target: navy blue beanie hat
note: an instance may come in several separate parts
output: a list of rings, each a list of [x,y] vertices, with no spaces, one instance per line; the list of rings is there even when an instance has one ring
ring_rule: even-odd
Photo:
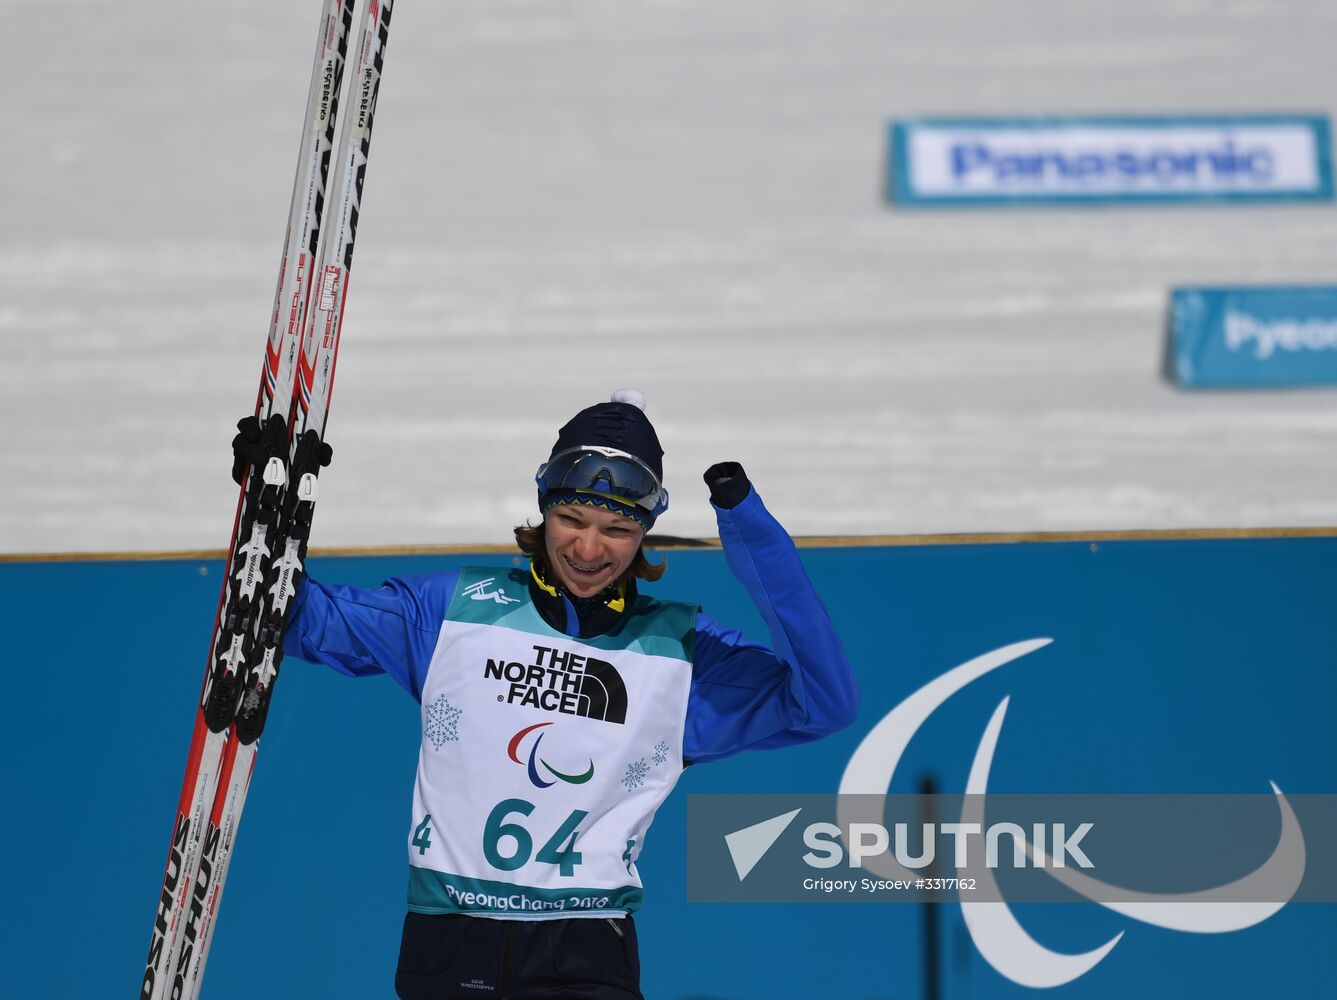
[[[662,487],[663,450],[655,431],[644,411],[645,397],[638,390],[626,389],[615,392],[609,402],[596,404],[580,411],[560,429],[547,461],[537,475],[540,514],[562,504],[594,506],[626,516],[648,531],[659,514],[667,510],[668,494]],[[579,458],[583,449],[609,449],[629,455],[636,461],[610,460],[593,453],[575,473],[563,477],[557,468]],[[609,477],[585,483],[590,471]]]

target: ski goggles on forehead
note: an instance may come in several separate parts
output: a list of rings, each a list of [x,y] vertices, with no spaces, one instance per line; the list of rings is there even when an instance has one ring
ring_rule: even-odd
[[[605,446],[582,446],[558,452],[539,468],[535,478],[540,496],[556,490],[599,493],[643,509],[656,518],[668,508],[668,494],[653,471],[640,460],[627,452]]]

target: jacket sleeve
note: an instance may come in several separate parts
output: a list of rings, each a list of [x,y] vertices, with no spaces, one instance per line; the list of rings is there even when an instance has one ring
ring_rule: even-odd
[[[284,639],[284,654],[325,665],[345,675],[359,677],[387,673],[419,702],[443,619],[458,579],[457,570],[442,574],[390,579],[374,590],[323,584],[308,578],[301,584]]]
[[[746,750],[784,747],[818,739],[850,725],[858,711],[859,688],[832,623],[801,562],[793,541],[769,512],[754,489],[735,508],[715,508],[727,563],[756,605],[770,633],[771,647],[747,641],[739,630],[725,628],[703,613],[698,615],[692,685],[689,697],[683,753],[685,761],[700,762],[721,758]]]

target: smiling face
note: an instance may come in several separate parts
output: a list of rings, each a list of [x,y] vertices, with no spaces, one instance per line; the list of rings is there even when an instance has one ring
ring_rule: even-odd
[[[604,509],[564,504],[551,508],[545,516],[546,553],[549,566],[570,594],[581,597],[593,596],[621,578],[631,565],[639,549],[643,534],[642,528],[628,518]]]

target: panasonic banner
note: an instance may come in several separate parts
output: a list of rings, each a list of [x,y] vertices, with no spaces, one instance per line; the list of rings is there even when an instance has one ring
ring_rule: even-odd
[[[1171,292],[1169,374],[1182,386],[1199,388],[1300,386],[1337,383],[1337,286],[1274,288],[1261,287],[1181,288]]]
[[[930,118],[892,123],[889,194],[894,203],[907,206],[999,205],[1032,203],[1332,200],[1333,184],[1329,123],[1325,117],[1300,115],[1248,116],[1050,118]]]

